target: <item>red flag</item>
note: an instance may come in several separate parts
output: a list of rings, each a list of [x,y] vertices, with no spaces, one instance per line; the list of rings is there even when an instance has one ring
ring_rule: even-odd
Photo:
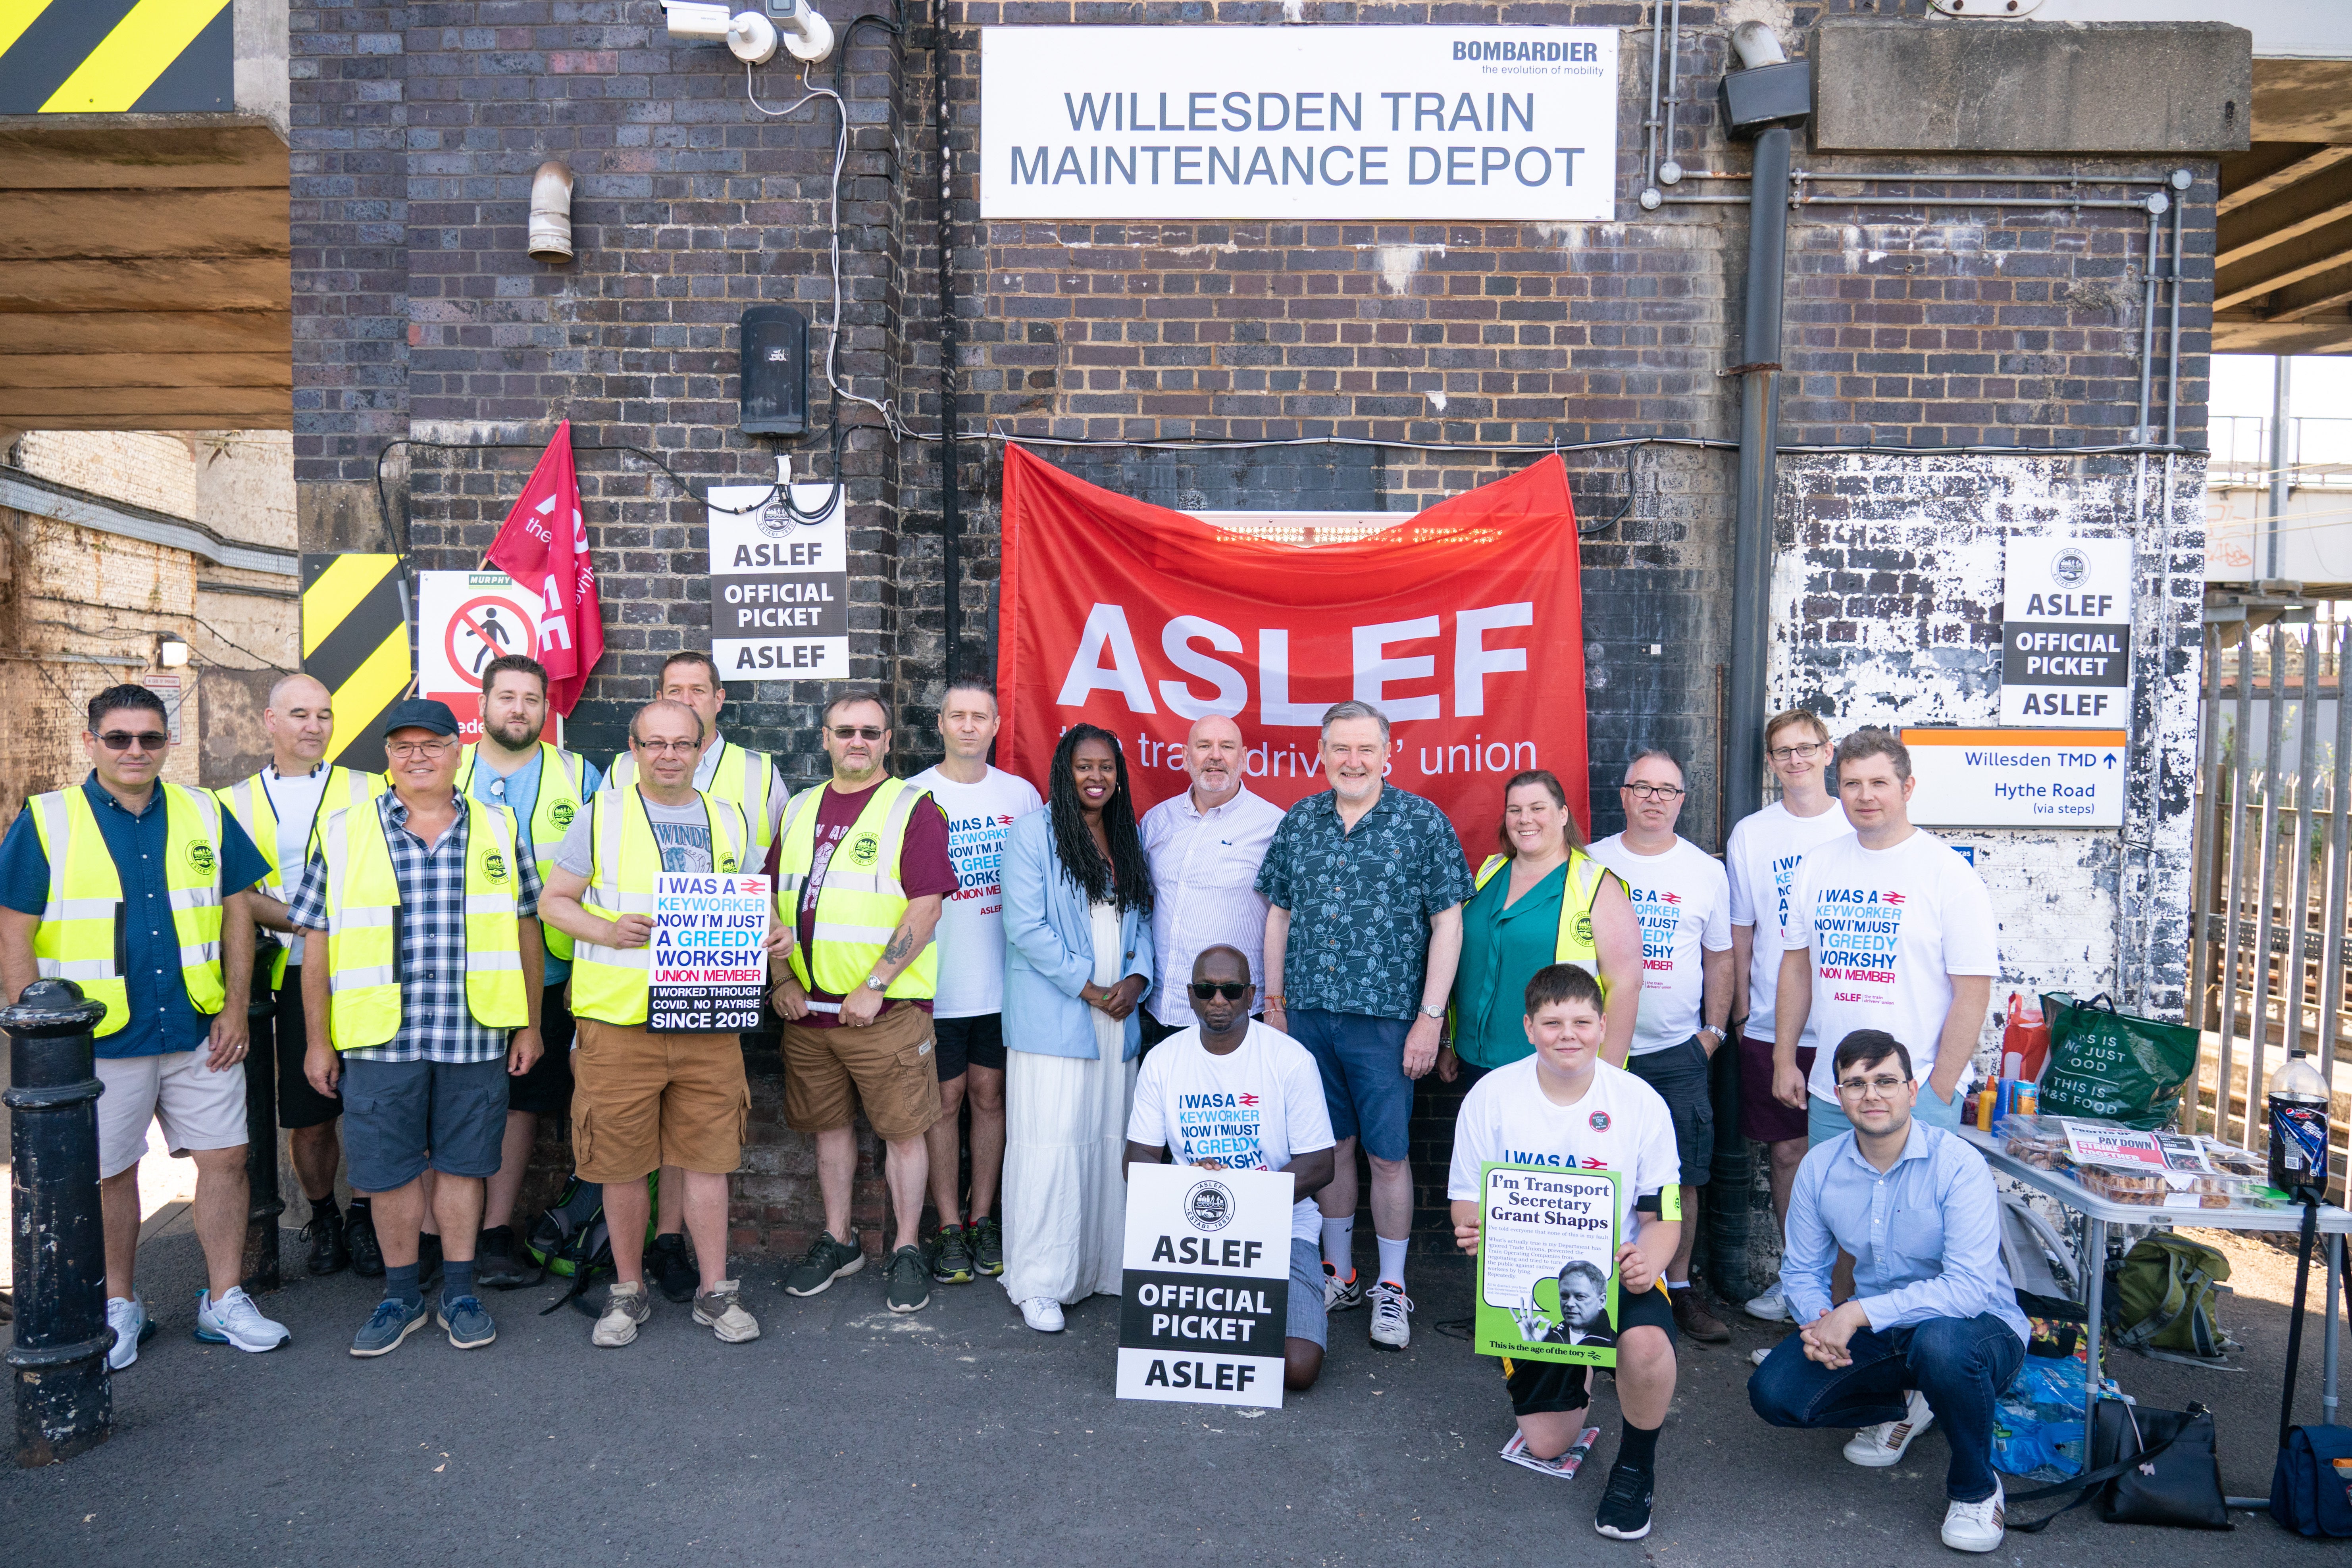
[[[549,703],[566,717],[576,708],[589,675],[604,651],[599,591],[584,527],[567,420],[560,426],[488,552],[488,563],[541,597],[539,658],[550,674]]]

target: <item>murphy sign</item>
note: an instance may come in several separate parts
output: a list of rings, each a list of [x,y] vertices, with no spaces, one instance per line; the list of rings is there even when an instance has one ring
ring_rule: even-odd
[[[983,218],[1610,221],[1614,212],[1618,33],[1614,28],[1421,26],[994,27],[982,30],[982,206]]]

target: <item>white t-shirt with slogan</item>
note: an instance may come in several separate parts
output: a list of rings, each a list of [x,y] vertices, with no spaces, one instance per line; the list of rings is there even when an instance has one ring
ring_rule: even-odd
[[[1531,1056],[1485,1075],[1466,1094],[1457,1115],[1448,1184],[1449,1199],[1475,1202],[1480,1198],[1480,1168],[1488,1162],[1613,1170],[1621,1173],[1621,1196],[1630,1217],[1639,1202],[1679,1183],[1680,1167],[1671,1115],[1654,1088],[1629,1071],[1596,1060],[1593,1079],[1584,1096],[1573,1105],[1556,1105],[1538,1082],[1538,1058]],[[1630,1241],[1639,1234],[1640,1219],[1628,1217],[1622,1238]]]
[[[1908,837],[1890,848],[1871,851],[1852,835],[1811,850],[1799,864],[1784,940],[1788,951],[1812,950],[1813,979],[1810,1015],[1820,1042],[1808,1085],[1813,1097],[1834,1102],[1833,1047],[1854,1029],[1885,1029],[1909,1050],[1916,1079],[1927,1079],[1953,995],[1950,975],[1998,975],[1998,931],[1986,885],[1971,865],[1942,838],[1916,828]]]
[[[1307,1049],[1288,1035],[1254,1021],[1241,1045],[1224,1056],[1213,1055],[1202,1045],[1198,1026],[1166,1038],[1145,1058],[1138,1075],[1127,1137],[1133,1143],[1168,1148],[1176,1163],[1192,1165],[1213,1159],[1228,1169],[1279,1171],[1298,1155],[1335,1146],[1319,1070]],[[1294,1205],[1293,1238],[1315,1243],[1320,1237],[1321,1214],[1312,1196]]]
[[[1001,877],[1003,842],[1012,821],[1043,805],[1038,791],[1020,776],[990,767],[982,782],[968,785],[949,779],[935,766],[916,775],[910,783],[931,793],[949,822],[949,854],[956,875],[957,890],[946,899],[936,933],[939,955],[935,1017],[953,1019],[1001,1013],[1005,948]]]
[[[1643,941],[1643,985],[1629,1055],[1645,1055],[1685,1044],[1700,1026],[1703,994],[1703,952],[1726,952],[1730,946],[1728,883],[1722,865],[1689,841],[1677,837],[1669,850],[1651,857],[1627,847],[1621,833],[1591,845],[1590,854],[1625,880]]]
[[[1730,835],[1725,858],[1730,892],[1729,920],[1734,926],[1754,926],[1745,1035],[1768,1043],[1773,1038],[1777,987],[1797,866],[1809,851],[1853,831],[1841,805],[1832,800],[1828,810],[1811,817],[1796,816],[1780,802],[1774,802],[1738,823]],[[1817,1019],[1810,1016],[1799,1049],[1817,1046]]]

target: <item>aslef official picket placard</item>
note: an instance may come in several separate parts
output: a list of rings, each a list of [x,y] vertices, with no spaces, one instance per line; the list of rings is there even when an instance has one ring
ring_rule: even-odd
[[[1276,1407],[1283,1404],[1284,1342],[1287,1309],[1294,1178],[1286,1173],[1138,1163],[1129,1169],[1117,1390],[1119,1398]]]
[[[847,679],[849,675],[845,521],[837,489],[829,485],[793,485],[793,508],[787,509],[770,486],[713,487],[709,494],[709,544],[711,577],[712,655],[723,682],[776,679]]]
[[[2113,728],[2126,721],[2128,707],[2134,607],[2132,542],[2127,540],[2013,535],[2007,543],[2000,723],[2041,728]]]

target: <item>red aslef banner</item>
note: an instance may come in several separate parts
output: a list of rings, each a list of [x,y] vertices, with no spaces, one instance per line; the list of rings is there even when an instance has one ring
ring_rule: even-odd
[[[1474,860],[1493,850],[1506,779],[1523,769],[1548,768],[1560,779],[1576,818],[1589,828],[1584,672],[1576,527],[1565,469],[1557,455],[1358,540],[1309,546],[1227,527],[1100,489],[1013,446],[1005,453],[998,694],[1003,719],[998,763],[1043,787],[1055,743],[1070,725],[1092,721],[1121,738],[1140,811],[1188,787],[1181,751],[1192,721],[1211,713],[1231,716],[1244,731],[1250,788],[1283,806],[1327,787],[1316,757],[1321,714],[1329,704],[1352,697],[1375,704],[1392,722],[1388,781],[1433,800],[1451,818]]]

